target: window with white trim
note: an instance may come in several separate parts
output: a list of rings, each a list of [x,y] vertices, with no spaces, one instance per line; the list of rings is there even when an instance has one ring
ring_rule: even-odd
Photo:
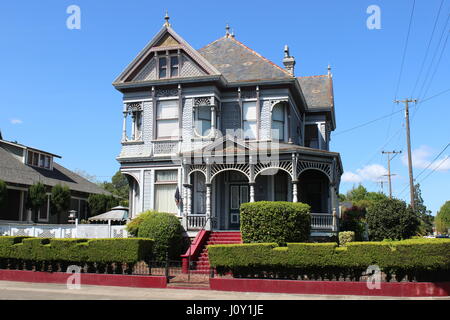
[[[272,112],[272,139],[282,141],[284,141],[285,119],[285,108],[283,104],[282,103],[278,103],[273,107]]]
[[[196,106],[194,109],[194,113],[195,131],[196,135],[204,137],[204,136],[208,136],[210,134],[211,126],[211,118],[212,120],[211,111],[211,106],[206,105],[202,105],[200,106]]]
[[[253,102],[243,102],[243,123],[244,139],[248,139],[251,140],[256,139],[257,126],[256,105],[256,101],[251,101]]]
[[[27,160],[26,162],[28,165],[49,169],[51,168],[52,157],[48,155],[28,150],[27,153]]]
[[[178,53],[174,54],[170,54],[160,53],[158,55],[158,73],[159,79],[178,77],[179,75],[179,57]]]
[[[169,139],[178,137],[179,125],[178,104],[178,100],[162,100],[157,102],[156,123],[156,139]]]
[[[161,212],[175,213],[179,212],[175,201],[175,195],[177,187],[178,179],[178,170],[155,170],[154,195],[154,210]]]

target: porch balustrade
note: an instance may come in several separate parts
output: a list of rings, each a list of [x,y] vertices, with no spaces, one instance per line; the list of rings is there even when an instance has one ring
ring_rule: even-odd
[[[311,213],[311,229],[316,230],[321,230],[334,231],[334,221],[333,216],[332,214],[322,213]]]
[[[206,216],[202,215],[190,215],[192,216],[187,216],[188,228],[188,230],[199,230],[203,228],[206,222]]]

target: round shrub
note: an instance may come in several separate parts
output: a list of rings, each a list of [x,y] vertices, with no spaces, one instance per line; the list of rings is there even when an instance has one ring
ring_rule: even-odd
[[[415,235],[418,227],[420,223],[418,218],[410,206],[407,206],[405,202],[397,199],[385,199],[379,201],[372,206],[368,208],[366,218],[368,226],[369,237],[371,241],[380,241],[386,239],[398,240],[403,239],[407,239]]]
[[[168,252],[169,259],[179,259],[180,257],[183,243],[182,228],[180,221],[176,216],[170,213],[152,211],[148,211],[140,214],[145,214],[141,221],[138,228],[138,237],[143,238],[149,238],[154,239],[154,247],[153,256],[155,260],[162,261],[166,260],[166,252]]]
[[[347,243],[352,242],[355,240],[355,232],[353,231],[342,231],[344,232],[339,232],[339,243],[342,247],[343,246]]]
[[[240,210],[241,228],[242,238],[245,243],[255,242],[260,243],[276,242],[280,245],[284,245],[289,242],[301,242],[309,240],[311,226],[310,207],[308,204],[278,201],[259,201],[261,202],[246,203],[242,204]]]

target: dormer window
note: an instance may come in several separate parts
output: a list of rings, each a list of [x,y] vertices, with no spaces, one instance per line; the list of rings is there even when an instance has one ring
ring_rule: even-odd
[[[159,79],[170,78],[179,76],[179,71],[180,67],[179,62],[179,53],[174,53],[166,52],[164,53],[159,53],[157,54],[158,60],[158,73]]]
[[[178,56],[171,56],[170,60],[171,70],[171,77],[177,77],[179,74],[179,67]]]
[[[51,157],[48,155],[28,150],[27,155],[27,164],[32,166],[39,167],[47,169],[50,169],[51,165]]]
[[[160,57],[159,60],[159,78],[166,78],[167,74],[167,61],[166,57]]]

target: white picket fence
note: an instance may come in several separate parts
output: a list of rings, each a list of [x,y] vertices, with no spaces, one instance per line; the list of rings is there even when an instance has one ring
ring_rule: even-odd
[[[36,224],[17,222],[0,222],[0,236],[25,236],[49,238],[127,238],[128,234],[124,225],[96,224],[77,224],[79,223],[71,224]]]

